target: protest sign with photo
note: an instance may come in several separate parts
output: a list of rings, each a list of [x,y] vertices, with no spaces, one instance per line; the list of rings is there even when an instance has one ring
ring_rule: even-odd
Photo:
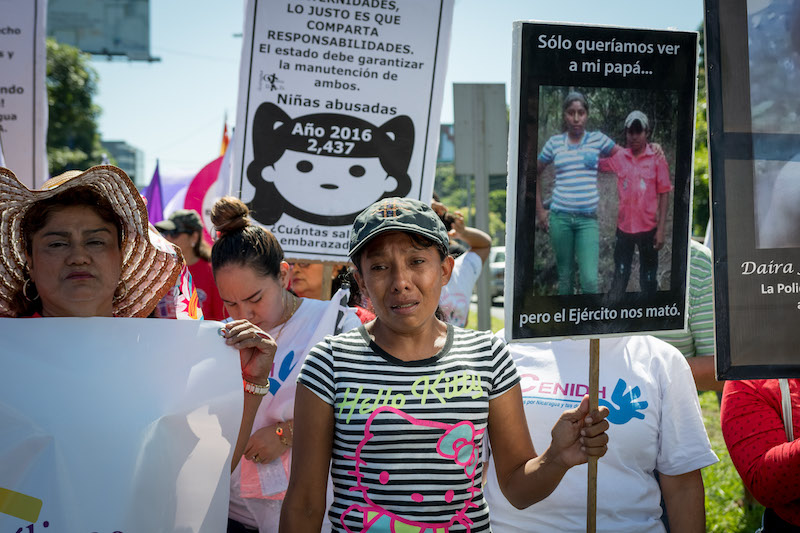
[[[243,395],[239,354],[218,335],[219,323],[208,321],[110,318],[32,318],[28,319],[0,319],[0,497],[0,531],[116,532],[125,533],[167,531],[218,533],[226,528],[230,485],[230,464],[242,415]]]
[[[0,165],[12,169],[22,182],[30,188],[39,187],[48,178],[46,149],[47,115],[47,97],[45,85],[46,60],[45,26],[47,2],[43,0],[5,0],[0,10],[2,17],[0,24]]]
[[[708,0],[707,7],[706,35],[713,236],[717,361],[718,379],[746,379],[800,377],[800,358],[797,353],[800,336],[796,323],[800,310],[800,131],[798,124],[796,87],[800,76],[800,5],[790,0],[759,1],[737,0],[722,2]]]
[[[697,44],[697,33],[525,22],[514,25],[514,70],[512,82],[507,239],[509,261],[506,271],[506,322],[512,340],[613,335],[676,330],[685,328],[687,255],[690,224],[691,186]]]
[[[274,233],[288,257],[346,262],[350,226],[359,212],[381,198],[395,196],[429,200],[433,190],[440,115],[454,0],[382,0],[331,6],[307,0],[284,3],[250,0],[247,5],[233,165],[233,186],[252,210],[253,218]]]

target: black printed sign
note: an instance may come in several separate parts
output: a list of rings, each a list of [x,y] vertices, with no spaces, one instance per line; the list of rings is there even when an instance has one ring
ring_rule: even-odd
[[[514,80],[518,98],[512,98],[512,142],[510,148],[508,242],[510,262],[506,271],[506,324],[511,340],[611,335],[684,329],[685,322],[687,257],[689,233],[697,39],[697,33],[516,22]]]

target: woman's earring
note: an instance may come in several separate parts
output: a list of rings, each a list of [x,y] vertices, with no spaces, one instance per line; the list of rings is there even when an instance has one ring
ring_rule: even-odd
[[[113,301],[115,303],[122,300],[126,297],[128,293],[128,289],[127,284],[125,280],[121,280],[118,286],[114,296]],[[117,295],[116,292],[120,290],[121,286],[121,294]]]
[[[39,298],[38,290],[36,290],[35,284],[32,284],[32,280],[30,278],[26,278],[23,285],[22,290],[23,295],[27,301],[32,302],[38,300]],[[31,298],[28,294],[28,290],[31,284],[36,292],[35,297]]]

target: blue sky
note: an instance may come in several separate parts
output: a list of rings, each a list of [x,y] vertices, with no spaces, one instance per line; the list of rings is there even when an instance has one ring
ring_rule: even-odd
[[[92,62],[100,77],[97,102],[102,108],[100,127],[104,140],[124,140],[145,152],[145,176],[151,176],[158,157],[162,172],[178,174],[187,171],[197,171],[218,155],[224,120],[227,113],[229,127],[235,122],[241,42],[244,6],[236,0],[152,0],[151,5],[151,54],[162,59],[157,63],[110,61],[97,56]],[[514,20],[532,20],[610,25],[657,29],[696,30],[702,21],[703,0],[644,1],[612,0],[455,0],[454,16],[442,117],[442,122],[452,122],[452,83],[511,83],[511,27]]]

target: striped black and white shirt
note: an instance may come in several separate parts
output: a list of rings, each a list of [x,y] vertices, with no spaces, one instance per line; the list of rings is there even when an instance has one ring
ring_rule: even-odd
[[[304,362],[298,381],[334,408],[335,422],[331,472],[334,486],[334,500],[328,512],[334,531],[345,531],[343,524],[351,531],[438,531],[490,531],[487,508],[482,491],[482,442],[486,435],[489,401],[503,394],[519,382],[519,377],[505,344],[490,333],[462,329],[448,325],[446,345],[438,355],[427,359],[407,362],[393,357],[370,339],[364,327],[333,337],[327,337],[314,347]]]

